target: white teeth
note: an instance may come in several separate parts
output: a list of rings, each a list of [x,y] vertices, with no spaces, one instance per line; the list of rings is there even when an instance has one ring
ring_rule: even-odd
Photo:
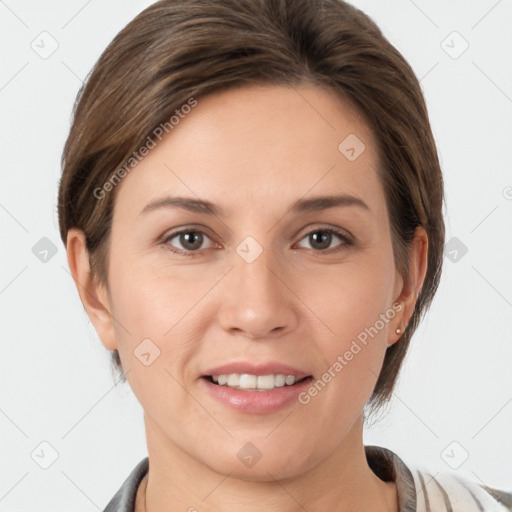
[[[250,374],[225,374],[221,375],[212,375],[212,380],[220,385],[226,385],[229,387],[245,390],[251,390],[255,389],[262,390],[270,390],[276,387],[290,386],[295,384],[297,380],[295,376],[291,375],[278,374],[274,375],[273,374],[257,376]]]
[[[240,375],[238,374],[229,374],[227,377],[227,385],[230,387],[235,387],[239,386],[240,379]]]
[[[273,389],[275,385],[275,377],[272,375],[265,375],[263,376],[258,376],[257,381],[257,388],[260,389]]]
[[[281,387],[285,385],[286,380],[286,376],[282,374],[278,374],[276,375],[275,376],[275,386],[277,387]]]
[[[241,374],[243,375],[240,375],[239,383],[239,387],[243,389],[253,389],[257,387],[257,383],[258,379],[257,376],[253,375],[245,374]],[[229,380],[228,381],[228,385],[230,385]]]
[[[294,376],[288,375],[287,377],[286,375],[285,384],[288,385],[292,385],[294,384],[296,379],[295,378]]]

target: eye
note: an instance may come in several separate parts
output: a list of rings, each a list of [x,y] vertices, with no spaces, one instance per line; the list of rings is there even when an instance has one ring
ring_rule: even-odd
[[[315,229],[304,236],[301,240],[307,240],[309,243],[311,248],[317,251],[325,251],[327,249],[333,249],[332,243],[337,239],[342,242],[334,246],[334,250],[341,250],[347,246],[353,245],[350,239],[340,231],[330,228],[324,228],[322,229]]]
[[[175,253],[193,255],[203,249],[213,248],[217,245],[202,231],[190,228],[171,233],[162,240],[162,242],[166,248]],[[333,252],[342,250],[348,246],[352,245],[352,241],[342,232],[332,228],[324,228],[311,231],[304,236],[301,241],[305,240],[310,244],[310,248],[316,251],[325,252],[332,252],[328,249],[334,249]],[[337,239],[338,243],[333,246]]]
[[[170,234],[163,239],[163,243],[167,248],[173,252],[185,254],[186,253],[197,252],[201,249],[211,248],[213,246],[213,242],[206,234],[201,231],[193,229],[188,229],[175,232]],[[210,245],[207,244],[209,240]]]

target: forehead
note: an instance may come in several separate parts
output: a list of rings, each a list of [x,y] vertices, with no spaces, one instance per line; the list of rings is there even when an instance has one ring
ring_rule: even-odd
[[[216,93],[197,99],[197,106],[183,114],[170,133],[150,151],[120,184],[116,203],[129,195],[131,204],[143,209],[145,203],[168,193],[206,198],[217,203],[240,208],[254,208],[254,204],[283,205],[288,204],[307,194],[350,193],[381,200],[383,194],[377,175],[378,156],[372,132],[355,109],[331,90],[310,85],[292,86],[247,86]]]

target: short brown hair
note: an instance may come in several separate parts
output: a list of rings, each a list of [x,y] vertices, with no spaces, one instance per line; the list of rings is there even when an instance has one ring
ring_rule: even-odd
[[[145,142],[152,132],[192,98],[198,98],[215,91],[256,83],[282,85],[314,84],[331,88],[363,115],[377,141],[380,163],[378,171],[385,191],[390,218],[395,263],[402,276],[407,279],[408,248],[418,225],[427,231],[429,242],[427,273],[414,312],[401,339],[388,348],[380,375],[368,405],[380,406],[390,398],[413,332],[432,300],[440,279],[444,244],[443,181],[438,157],[420,84],[408,63],[367,15],[341,0],[161,0],[144,10],[117,35],[98,60],[78,94],[74,107],[72,126],[63,152],[58,204],[60,232],[65,244],[69,228],[76,227],[84,232],[93,272],[100,283],[107,285],[109,236],[116,189],[98,199],[98,192]],[[125,380],[118,352],[113,350],[113,366]]]

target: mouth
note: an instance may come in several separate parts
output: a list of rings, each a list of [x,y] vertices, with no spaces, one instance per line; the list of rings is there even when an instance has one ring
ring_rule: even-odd
[[[271,391],[275,389],[293,387],[305,382],[313,379],[313,375],[302,376],[298,376],[290,374],[282,374],[284,373],[259,375],[245,373],[241,374],[237,373],[231,373],[229,374],[205,375],[201,377],[214,385],[244,391],[248,391],[252,392],[257,391]]]
[[[231,409],[246,414],[271,414],[297,403],[297,397],[309,387],[314,378],[311,373],[293,366],[276,361],[259,362],[259,363],[240,360],[205,369],[200,376],[199,381],[203,383],[203,388],[206,394]]]

